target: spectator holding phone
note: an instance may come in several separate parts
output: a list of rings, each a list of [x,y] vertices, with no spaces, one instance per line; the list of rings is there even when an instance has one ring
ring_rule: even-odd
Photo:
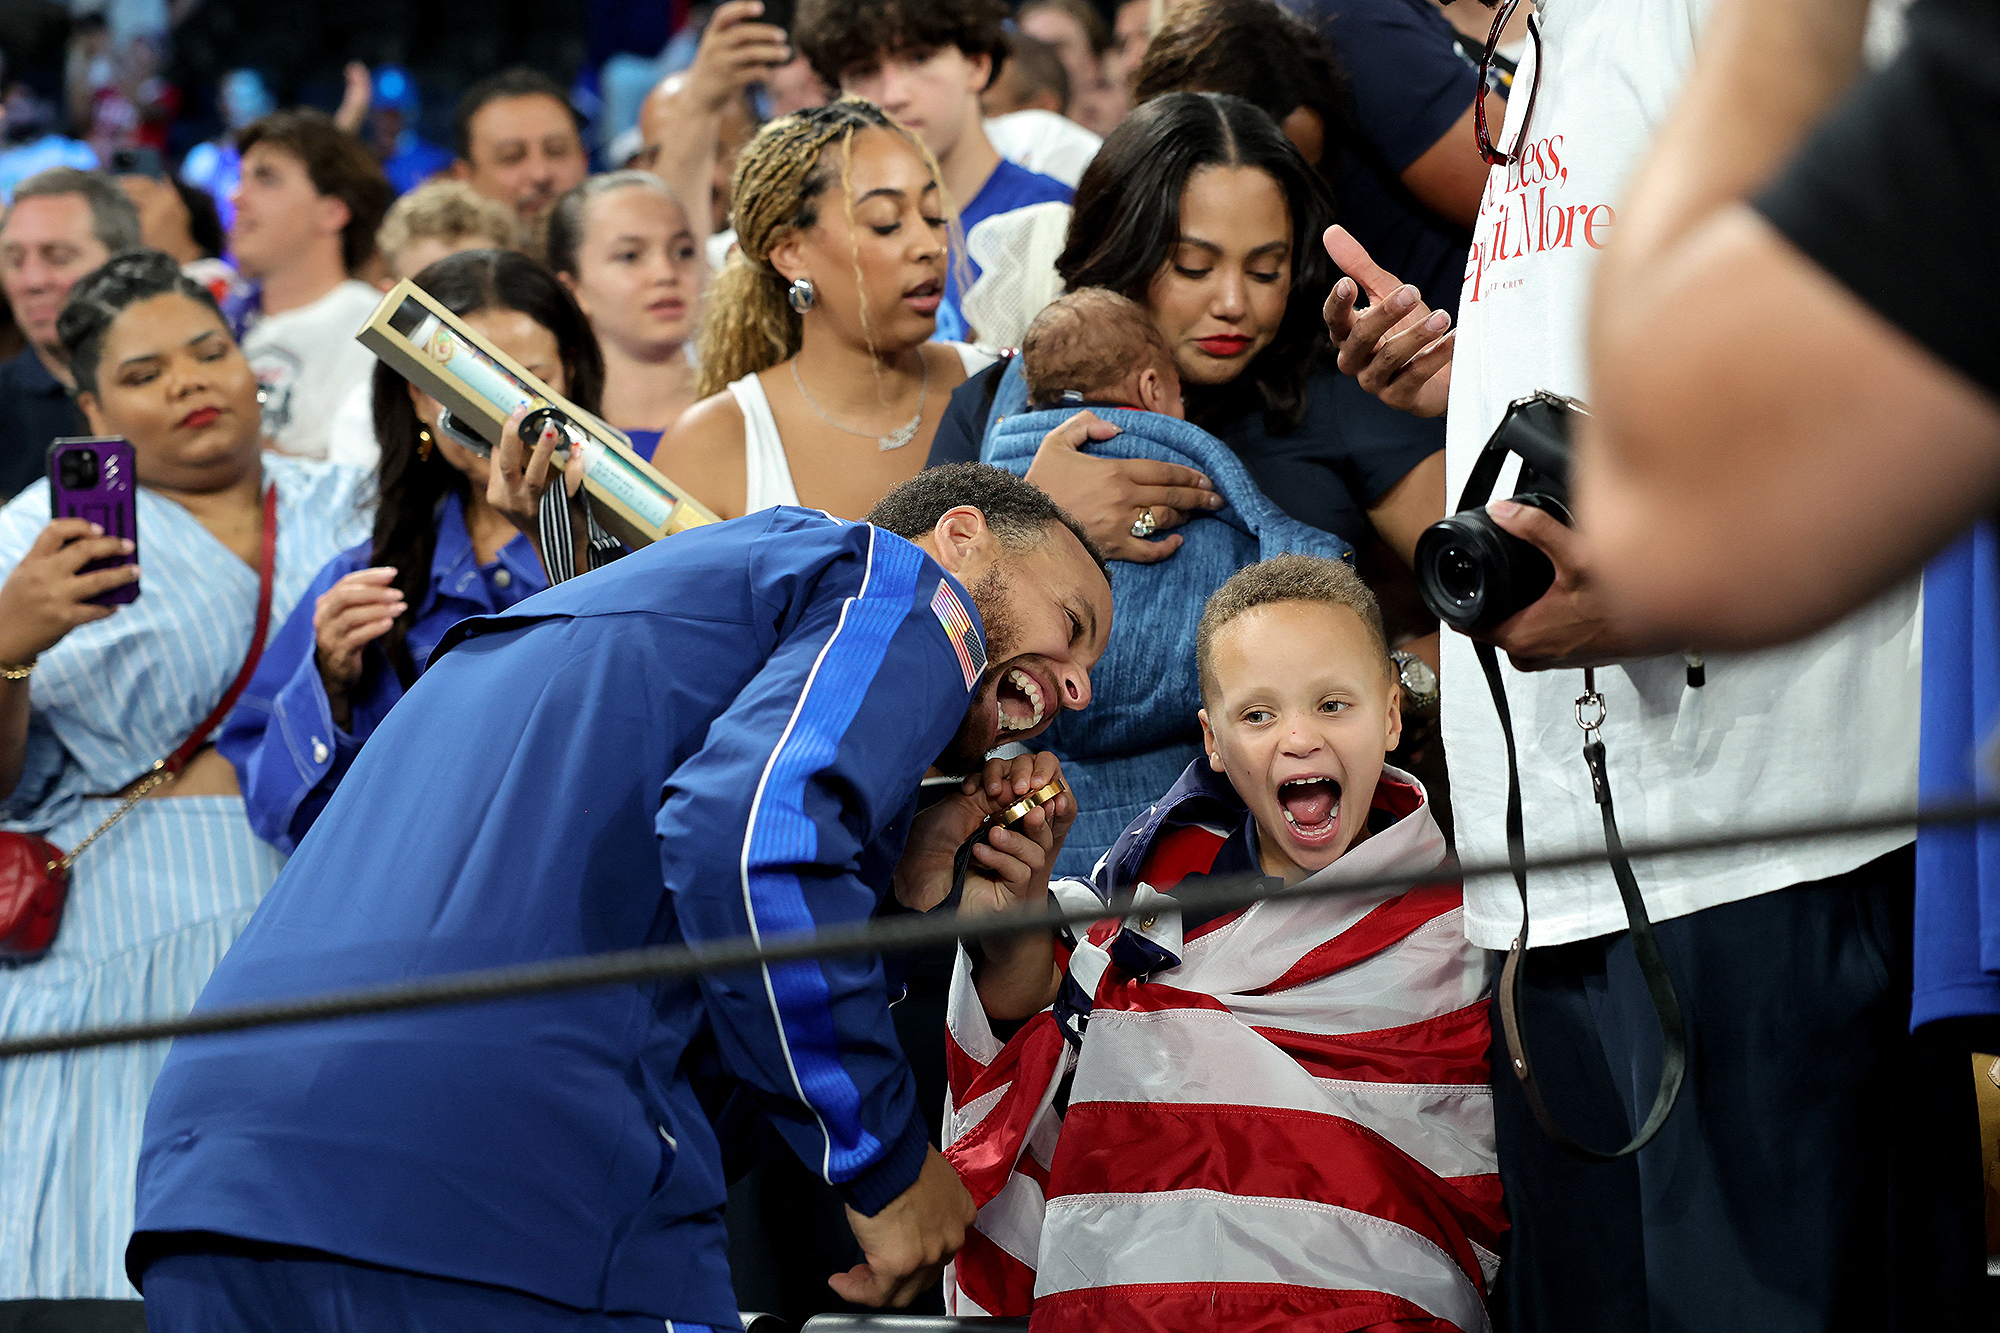
[[[0,970],[0,1033],[10,1036],[183,1014],[279,870],[283,857],[254,837],[231,765],[207,747],[86,847],[86,839],[211,712],[252,651],[264,550],[269,549],[271,623],[287,615],[320,565],[366,530],[359,473],[264,451],[255,376],[209,294],[161,252],[121,254],[76,282],[58,328],[92,432],[125,437],[137,455],[139,563],[83,574],[85,564],[129,550],[77,519],[51,523],[47,482],[34,483],[0,513],[0,829],[30,831],[74,852],[67,912],[51,951],[37,962]],[[0,1250],[0,1299],[130,1298],[122,1257],[132,1218],[133,1173],[146,1099],[167,1049],[156,1043],[71,1052],[0,1063],[0,1209],[12,1237]],[[137,580],[142,595],[115,609],[90,599]]]
[[[783,27],[758,21],[764,12],[763,0],[728,0],[714,9],[688,69],[666,78],[647,96],[640,113],[640,127],[646,148],[642,163],[664,180],[686,207],[700,242],[729,228],[730,184],[738,154],[758,128],[751,91],[794,57]]]
[[[513,421],[490,458],[439,424],[441,405],[380,362],[374,373],[375,432],[382,445],[373,536],[334,556],[317,574],[280,630],[216,745],[238,772],[252,828],[281,851],[291,852],[321,811],[373,730],[416,678],[444,633],[466,616],[499,613],[549,584],[527,528],[552,471],[545,453],[526,458]],[[561,283],[531,259],[510,251],[483,248],[442,258],[416,276],[419,286],[536,376],[586,410],[597,412],[604,379],[603,363],[588,322]]]

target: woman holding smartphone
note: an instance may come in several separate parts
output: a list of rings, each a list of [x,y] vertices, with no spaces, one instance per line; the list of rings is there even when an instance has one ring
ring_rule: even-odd
[[[252,833],[232,766],[207,746],[86,847],[85,840],[212,712],[253,651],[260,589],[268,578],[272,624],[287,614],[324,561],[366,531],[364,474],[265,452],[255,377],[210,295],[161,252],[133,251],[117,256],[75,284],[57,326],[92,433],[129,440],[137,466],[138,563],[84,573],[89,562],[132,554],[128,545],[75,518],[52,522],[48,481],[36,481],[0,511],[0,829],[37,834],[76,856],[66,911],[51,951],[36,961],[0,969],[0,1036],[166,1017],[188,1010],[284,859]],[[148,1094],[167,1047],[153,1043],[0,1061],[0,1209],[8,1240],[0,1249],[0,1300],[131,1297],[122,1257],[131,1222],[134,1162]],[[142,595],[122,606],[91,599],[137,582]]]
[[[315,577],[272,642],[247,690],[221,731],[217,748],[238,770],[252,827],[281,851],[291,852],[326,804],[364,742],[416,677],[444,633],[462,618],[499,612],[548,585],[528,530],[549,464],[542,454],[522,462],[518,412],[491,458],[457,440],[440,423],[441,405],[378,362],[373,385],[374,432],[381,445],[373,536],[336,555]],[[598,413],[606,377],[590,324],[563,284],[543,266],[513,251],[480,248],[440,258],[415,276],[423,289],[513,359],[587,412]]]

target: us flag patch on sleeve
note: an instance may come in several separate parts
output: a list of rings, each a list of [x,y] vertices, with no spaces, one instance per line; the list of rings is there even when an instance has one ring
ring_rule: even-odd
[[[940,580],[930,605],[956,653],[968,691],[975,687],[986,665],[986,654],[982,638],[962,602],[945,581]]]

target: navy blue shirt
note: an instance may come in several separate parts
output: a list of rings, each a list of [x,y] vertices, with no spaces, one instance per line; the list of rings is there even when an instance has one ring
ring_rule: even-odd
[[[1417,199],[1400,181],[1400,174],[1442,139],[1471,107],[1478,84],[1478,72],[1456,50],[1454,29],[1429,0],[1282,0],[1286,7],[1317,29],[1334,48],[1347,80],[1361,140],[1332,177],[1339,219],[1385,270],[1418,287],[1431,308],[1456,311],[1471,237],[1465,222],[1443,218]]]
[[[325,805],[363,745],[405,691],[399,677],[376,652],[362,681],[350,694],[351,717],[345,729],[334,724],[329,698],[317,666],[314,615],[317,599],[350,573],[370,567],[372,540],[344,551],[321,570],[270,642],[248,687],[217,735],[216,746],[237,771],[252,829],[283,851],[292,852]],[[428,588],[416,610],[406,643],[419,670],[447,631],[466,617],[502,611],[547,586],[546,576],[528,538],[517,534],[488,565],[479,565],[464,519],[461,498],[450,493],[440,507]]]
[[[88,424],[65,387],[50,374],[30,345],[0,366],[0,504],[11,498],[31,483],[45,475],[47,451],[53,438],[88,435]]]
[[[871,526],[781,506],[678,535],[447,634],[423,675],[377,730],[205,989],[198,1010],[439,973],[659,945],[781,935],[866,921],[888,895],[924,774],[962,723],[986,650],[968,593],[916,545]],[[915,1180],[929,1147],[879,957],[859,954],[718,975],[223,1035],[174,1045],[152,1094],[137,1174],[136,1232],[202,1231],[317,1250],[402,1271],[508,1287],[577,1308],[736,1327],[727,1263],[721,1147],[696,1086],[711,1077],[757,1102],[789,1149],[864,1214],[876,1214]],[[127,1259],[143,1256],[158,1238],[141,1233]]]

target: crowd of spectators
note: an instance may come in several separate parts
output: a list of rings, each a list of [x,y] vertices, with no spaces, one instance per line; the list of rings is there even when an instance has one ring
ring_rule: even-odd
[[[1237,868],[1296,882],[1328,867],[1259,853],[1320,816],[1319,797],[1245,786],[1246,715],[1213,663],[1368,664],[1360,808],[1318,769],[1291,772],[1412,867],[1605,847],[1607,764],[1618,834],[1631,844],[1878,812],[1987,790],[1972,758],[2000,713],[1981,674],[2000,667],[1990,519],[1917,579],[1919,565],[1992,505],[1992,336],[1932,308],[1974,261],[1928,254],[1924,296],[1848,232],[1893,249],[1919,198],[1945,218],[1991,193],[1995,22],[1978,1],[1845,0],[1353,0],[760,0],[442,8],[433,17],[201,0],[27,0],[0,28],[0,825],[77,853],[54,948],[0,964],[0,1037],[185,1012],[457,625],[549,591],[543,491],[576,484],[541,441],[480,442],[354,336],[405,279],[581,408],[722,521],[788,506],[904,532],[899,500],[987,463],[1031,484],[1107,581],[1114,620],[1073,598],[1065,669],[996,684],[997,790],[1059,766],[1072,804],[980,850],[993,875],[1119,891]],[[1977,1328],[1981,1142],[1968,1063],[2000,1015],[1999,865],[1984,836],[1891,831],[1670,857],[1468,881],[1433,975],[1464,1003],[1408,1023],[1325,1027],[1350,1039],[1424,1027],[1443,1083],[1481,1085],[1473,1108],[1400,1111],[1413,1175],[1472,1304],[1429,1303],[1366,1265],[1345,1275],[1404,1303],[1339,1327],[1685,1328]],[[168,1051],[143,1044],[0,1062],[0,1330],[144,1328],[134,1283],[162,1248],[130,1243],[147,1103]],[[954,1143],[983,1078],[1039,1011],[1067,1012],[1071,940],[912,956],[892,1015],[925,1127],[981,1205],[958,1276],[894,1288],[923,1309],[1025,1314],[1038,1267]],[[1578,404],[1576,513],[1494,497],[1489,523],[1551,570],[1548,591],[1496,626],[1442,631],[1421,571],[1427,529],[1458,509],[1508,404],[1542,391]],[[734,1167],[725,1216],[737,1304],[801,1321],[868,1295],[874,1239],[823,1120],[825,1161],[776,1150]],[[50,512],[50,441],[120,435],[136,458],[139,544]],[[1687,1036],[1678,1106],[1645,1148],[1601,1162],[1564,1150],[1552,1123],[1605,1152],[1634,1137],[1683,1040],[1657,1005],[1664,968]],[[1942,500],[1932,472],[1861,487],[1941,439],[1975,483]],[[993,1192],[1051,1188],[1032,1166],[1026,1115]],[[966,585],[991,647],[1022,631],[985,581]],[[1532,945],[1506,977],[1535,1066],[1502,1034],[1499,959]],[[1412,1082],[1382,1045],[1373,1073],[1318,1074],[1321,1085]],[[758,1092],[775,1121],[822,1115],[796,1070],[797,1106]],[[1923,142],[1924,182],[1890,162],[1898,135]],[[1808,497],[1766,522],[1770,494]]]

